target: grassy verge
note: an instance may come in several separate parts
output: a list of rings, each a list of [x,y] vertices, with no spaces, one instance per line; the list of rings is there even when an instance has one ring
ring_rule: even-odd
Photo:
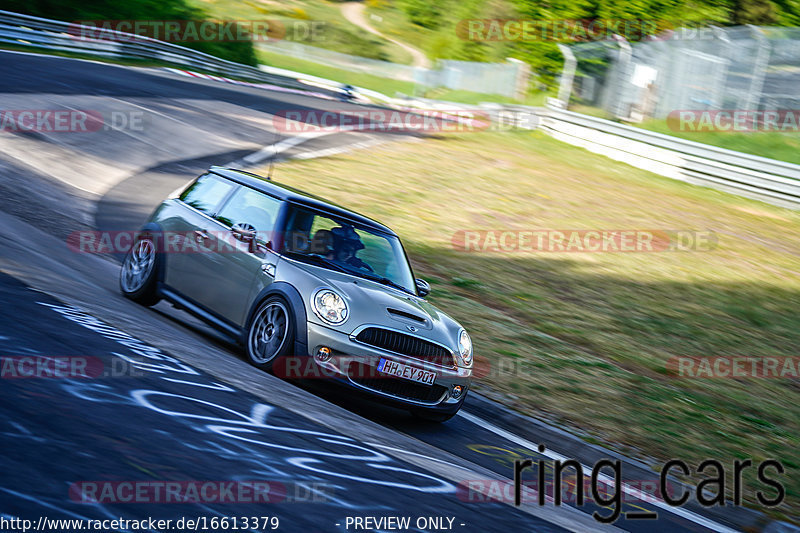
[[[524,102],[499,95],[484,94],[460,90],[438,89],[426,89],[411,82],[389,79],[365,73],[351,71],[271,52],[257,48],[256,53],[262,64],[328,79],[380,92],[388,96],[394,96],[399,93],[467,104],[475,104],[483,102],[508,103],[523,103],[529,105],[543,105],[547,95],[543,93],[527,97]]]
[[[476,386],[518,410],[588,432],[589,438],[659,465],[671,458],[684,459],[695,467],[706,458],[718,458],[730,470],[735,459],[779,459],[785,467],[786,505],[777,511],[796,516],[800,510],[800,381],[796,379],[683,379],[666,369],[669,358],[679,356],[796,356],[800,336],[800,213],[655,176],[535,133],[484,132],[388,145],[371,151],[285,165],[278,172],[278,181],[322,195],[387,223],[402,235],[417,273],[432,282],[431,300],[463,323],[472,334],[478,358],[491,366],[491,372]],[[454,250],[451,237],[461,229],[682,229],[715,231],[719,243],[713,251],[642,253],[467,253]],[[770,490],[758,483],[752,470],[745,470],[745,500],[755,502],[754,490]]]
[[[406,43],[412,43],[416,47],[426,51],[430,49],[430,42],[434,35],[434,31],[410,23],[405,15],[394,3],[370,1],[367,5],[366,14],[371,25],[383,34]]]
[[[800,164],[800,135],[796,132],[791,133],[771,132],[706,132],[676,131],[668,127],[664,120],[650,120],[636,126],[653,131],[719,147],[797,164]]]
[[[391,96],[398,92],[406,94],[413,94],[415,83],[389,79],[365,73],[350,71],[318,63],[271,52],[257,48],[256,52],[262,64],[295,71],[306,74],[366,88]]]
[[[753,132],[699,131],[677,131],[669,127],[666,119],[649,119],[641,123],[633,123],[629,125],[664,134],[722,148],[792,163],[800,165],[800,133],[794,132],[775,132],[757,131]],[[613,120],[605,110],[597,107],[578,104],[571,104],[569,110],[591,116]]]
[[[341,13],[340,3],[324,0],[284,0],[280,1],[238,0],[189,0],[189,3],[203,9],[215,17],[225,20],[277,20],[284,24],[287,30],[286,39],[339,52],[406,64],[411,63],[411,55],[400,47],[382,38],[369,33],[346,20]],[[323,23],[318,29],[319,34],[317,39],[309,39],[302,30],[313,21]]]
[[[428,20],[427,26],[419,24],[422,20],[416,19],[417,24],[402,7],[402,2],[379,0],[367,1],[367,13],[370,17],[370,24],[385,35],[409,43],[423,50],[429,57],[493,62],[504,61],[512,49],[507,43],[484,41],[478,44],[468,42],[457,35],[457,27],[459,22],[465,19],[484,19],[488,18],[505,19],[519,17],[512,3],[506,0],[495,0],[491,2],[442,2],[430,3],[428,10],[434,16]]]

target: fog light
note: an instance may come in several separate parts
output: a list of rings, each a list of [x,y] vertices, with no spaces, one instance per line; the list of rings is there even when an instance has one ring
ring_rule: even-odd
[[[463,387],[459,385],[455,385],[452,390],[451,396],[455,399],[457,399],[461,396],[463,391]]]
[[[322,346],[318,349],[315,356],[319,362],[325,362],[329,360],[332,352],[330,348]]]

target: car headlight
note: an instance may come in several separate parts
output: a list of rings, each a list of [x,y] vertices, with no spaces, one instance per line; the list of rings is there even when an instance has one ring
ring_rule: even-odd
[[[459,335],[458,344],[461,357],[464,363],[467,367],[471,366],[473,358],[473,349],[471,340],[465,329],[461,329]]]
[[[315,295],[313,301],[313,306],[317,315],[324,321],[335,325],[343,323],[348,318],[348,308],[344,298],[335,292],[329,289],[321,289]]]

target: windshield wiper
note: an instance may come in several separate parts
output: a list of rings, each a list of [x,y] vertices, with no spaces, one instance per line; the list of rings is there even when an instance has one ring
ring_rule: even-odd
[[[410,290],[403,286],[386,277],[383,277],[375,274],[365,273],[362,276],[368,279],[386,285],[391,286],[409,294],[416,296],[416,294],[410,291]]]

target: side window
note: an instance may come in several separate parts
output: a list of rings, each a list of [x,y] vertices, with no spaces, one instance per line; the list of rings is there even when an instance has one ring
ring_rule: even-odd
[[[192,207],[208,214],[213,214],[213,211],[235,186],[235,184],[211,174],[206,174],[201,176],[188,188],[181,194],[180,200]]]
[[[231,198],[222,208],[216,217],[221,222],[229,227],[241,223],[248,224],[256,228],[258,240],[265,243],[270,239],[270,234],[273,230],[281,204],[280,200],[243,186],[233,194]]]
[[[314,217],[314,221],[311,228],[310,233],[311,236],[315,235],[319,230],[324,230],[329,231],[335,227],[337,227],[339,224],[335,222],[331,219],[318,215]]]

